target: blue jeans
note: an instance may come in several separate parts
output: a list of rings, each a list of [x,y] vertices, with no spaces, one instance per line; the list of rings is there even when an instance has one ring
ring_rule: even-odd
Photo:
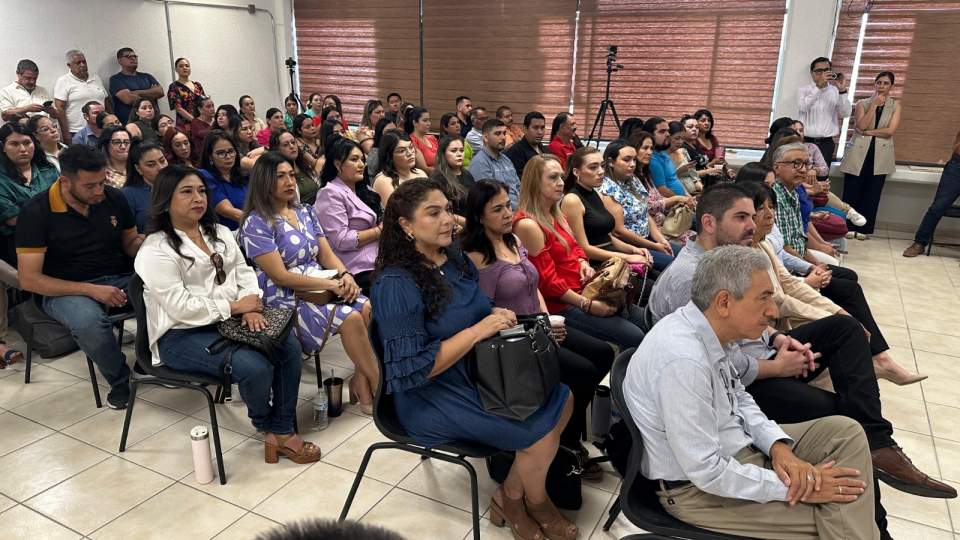
[[[673,256],[657,250],[651,249],[649,250],[653,258],[653,268],[659,272],[664,271],[679,253],[682,248],[680,244],[674,242],[670,242],[674,254]]]
[[[239,391],[248,409],[248,415],[252,423],[259,431],[277,434],[293,434],[293,422],[296,409],[301,371],[301,349],[298,341],[291,331],[278,354],[279,365],[275,366],[261,353],[244,346],[234,352],[232,358],[232,380],[239,385]],[[173,329],[166,332],[158,341],[158,351],[164,365],[174,370],[197,373],[218,377],[225,353],[209,354],[205,349],[221,336],[214,325],[188,329]]]
[[[77,295],[73,296],[43,297],[42,309],[51,317],[68,329],[80,348],[98,368],[111,387],[111,395],[120,396],[129,395],[129,367],[113,332],[113,326],[107,318],[108,307],[87,296]],[[130,275],[103,276],[88,283],[112,286],[126,290]]]
[[[960,155],[955,155],[944,167],[933,202],[925,214],[915,236],[915,242],[925,246],[931,242],[936,228],[940,220],[948,209],[955,203],[960,195]]]
[[[627,317],[616,315],[609,317],[601,317],[589,314],[584,311],[574,307],[570,307],[559,312],[558,314],[564,316],[567,325],[602,340],[615,343],[622,350],[639,345],[646,334],[641,328],[643,317],[642,310],[635,305],[629,305]]]

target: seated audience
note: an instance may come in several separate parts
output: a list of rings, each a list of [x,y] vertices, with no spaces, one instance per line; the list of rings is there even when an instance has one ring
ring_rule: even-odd
[[[320,124],[319,133],[319,141],[321,153],[317,159],[315,170],[321,171],[325,163],[325,157],[324,153],[327,144],[332,142],[335,138],[342,137],[344,133],[342,126],[336,119],[328,119]]]
[[[101,103],[94,101],[90,101],[83,105],[81,110],[85,125],[72,135],[71,144],[84,144],[92,147],[96,147],[101,130],[96,121],[99,114],[103,112],[104,108]]]
[[[305,114],[311,117],[319,117],[324,107],[323,98],[323,94],[316,92],[312,92],[309,96],[305,106],[306,107]]]
[[[698,121],[698,134],[696,144],[707,157],[711,164],[715,164],[726,165],[724,157],[724,151],[713,131],[714,125],[714,118],[711,112],[707,109],[700,109],[695,112],[693,116]]]
[[[373,147],[373,140],[377,123],[384,117],[384,108],[381,100],[371,99],[366,102],[357,135],[357,141],[366,156]]]
[[[238,152],[241,157],[241,166],[244,171],[248,171],[253,165],[259,155],[266,151],[266,148],[259,145],[256,140],[256,132],[253,123],[246,118],[242,118],[236,131],[232,134],[238,142]]]
[[[111,126],[104,129],[101,134],[98,145],[106,160],[106,182],[110,186],[120,190],[125,185],[128,155],[132,140],[128,131],[120,126]]]
[[[315,162],[312,166],[308,160],[306,153],[302,152],[294,135],[285,129],[272,131],[269,149],[285,158],[294,171],[294,175],[296,179],[298,201],[305,205],[311,205],[315,202],[319,186],[318,176],[315,171]],[[308,118],[306,123],[312,123]]]
[[[379,174],[380,170],[379,147],[384,133],[393,130],[397,129],[396,123],[385,117],[379,121],[375,127],[373,142],[373,146],[367,154],[366,159],[366,169],[368,178],[374,178]]]
[[[168,86],[167,95],[168,105],[172,112],[176,113],[176,126],[186,130],[197,115],[201,99],[206,95],[200,82],[190,80],[191,68],[189,60],[185,58],[177,58],[175,62],[175,70],[178,78]]]
[[[416,159],[416,167],[432,175],[437,160],[438,152],[438,141],[436,137],[428,133],[431,128],[431,120],[429,111],[422,107],[416,107],[405,118],[404,130],[410,137],[417,152]]]
[[[458,96],[455,101],[456,115],[461,125],[460,137],[465,139],[473,126],[473,119],[471,114],[474,108],[472,104],[472,100],[466,96]]]
[[[560,208],[570,228],[577,243],[584,251],[591,262],[596,266],[603,262],[612,258],[620,258],[630,263],[635,268],[652,266],[652,259],[648,250],[634,246],[618,238],[613,234],[615,227],[615,220],[604,204],[598,191],[604,180],[603,158],[598,149],[594,147],[583,147],[574,152],[568,159],[567,173],[564,179],[564,196],[560,203]]]
[[[154,142],[144,142],[133,145],[129,153],[126,185],[121,190],[133,214],[137,229],[139,233],[144,233],[147,227],[147,221],[151,206],[151,195],[157,176],[168,164],[160,145]]]
[[[927,247],[933,240],[934,233],[939,222],[947,211],[955,204],[960,194],[960,132],[959,130],[953,142],[951,157],[944,167],[940,177],[938,187],[933,201],[927,210],[916,232],[913,243],[905,249],[902,255],[906,257],[915,257],[923,253]]]
[[[194,167],[194,163],[192,159],[191,142],[188,133],[179,128],[175,128],[168,131],[163,137],[163,147],[165,156],[171,165],[176,164],[185,165],[190,167]]]
[[[278,108],[271,108],[267,110],[266,119],[267,126],[259,131],[257,132],[256,139],[261,146],[268,146],[272,132],[280,130],[286,127],[283,114]]]
[[[327,150],[327,159],[321,172],[321,181],[323,188],[319,191],[314,207],[321,226],[334,253],[346,267],[365,295],[369,294],[372,272],[378,249],[378,243],[382,229],[380,222],[382,212],[380,198],[369,186],[364,176],[363,156],[357,154],[358,144],[342,137],[334,140]]]
[[[371,315],[369,303],[345,265],[336,256],[327,241],[313,207],[296,203],[296,177],[288,159],[275,152],[267,152],[259,159],[252,170],[240,236],[246,256],[254,261],[265,305],[295,310],[297,327],[294,332],[305,352],[311,353],[323,347],[329,336],[340,333],[345,351],[357,368],[349,386],[351,403],[359,400],[363,413],[372,414],[373,395],[378,385],[377,362],[368,338],[368,325]],[[296,297],[296,292],[327,290],[334,292],[343,302],[320,304]]]
[[[402,129],[402,127],[405,123],[405,117],[415,106],[414,104],[406,102],[401,103],[399,111],[396,118],[396,123],[398,128]]]
[[[520,317],[548,312],[543,296],[539,291],[537,270],[528,259],[526,250],[513,234],[513,211],[510,205],[506,187],[498,182],[483,180],[471,187],[467,203],[467,226],[462,239],[462,248],[479,270],[479,284],[481,289],[492,301],[494,306],[510,310]],[[609,371],[615,353],[609,344],[571,327],[555,331],[555,337],[560,344],[559,355],[562,382],[571,388],[574,401],[573,415],[561,435],[561,443],[585,456],[587,452],[579,440],[586,434],[586,410],[598,385]],[[595,480],[602,477],[602,471],[596,463],[588,477]]]
[[[668,214],[673,207],[680,204],[693,208],[696,204],[696,199],[688,195],[676,195],[668,197],[664,197],[652,181],[650,166],[654,153],[654,136],[646,131],[635,131],[628,142],[637,150],[637,163],[635,175],[645,189],[648,197],[648,213],[655,223],[658,229],[662,230]],[[677,243],[682,247],[697,234],[691,230],[683,233],[677,237],[664,236],[668,241]],[[673,250],[675,255],[677,250]]]
[[[520,140],[524,134],[522,128],[513,122],[513,113],[511,108],[507,106],[501,106],[496,109],[495,117],[502,122],[507,128],[507,140],[506,145],[508,149],[510,147],[516,142]]]
[[[0,157],[0,234],[5,238],[4,253],[12,253],[13,237],[20,209],[28,200],[48,189],[58,178],[59,172],[47,159],[41,146],[31,131],[15,123],[9,122],[0,126],[0,143],[4,149]],[[40,116],[30,118],[45,118]]]
[[[97,127],[101,130],[107,127],[112,126],[122,126],[118,118],[115,114],[106,112],[102,112],[97,115],[96,119],[96,123]]]
[[[470,110],[469,119],[471,128],[469,129],[467,134],[463,136],[466,143],[472,147],[473,154],[479,154],[483,145],[482,130],[483,126],[488,119],[488,115],[486,109],[482,107],[477,107]]]
[[[426,174],[422,170],[415,168],[416,150],[408,136],[400,130],[396,129],[384,133],[380,141],[378,154],[380,162],[380,171],[375,178],[372,185],[373,189],[379,196],[384,205],[394,190],[404,182],[416,178],[427,178]]]
[[[673,144],[669,131],[669,126],[667,121],[659,117],[653,117],[645,121],[644,130],[654,136],[654,147],[655,151],[651,159],[649,167],[651,174],[651,178],[655,186],[664,197],[683,196],[689,195],[677,175],[677,171],[670,157],[669,152]]]
[[[145,98],[141,98],[135,102],[130,114],[129,121],[126,127],[132,138],[147,142],[160,142],[158,131],[159,125],[157,116],[153,101]]]
[[[440,138],[447,137],[454,137],[459,138],[463,141],[464,151],[463,168],[467,169],[472,158],[473,154],[473,148],[464,140],[461,134],[461,124],[459,119],[455,113],[443,113],[441,120],[441,129]]]
[[[61,177],[44,192],[30,199],[23,207],[17,219],[16,240],[18,274],[23,290],[42,296],[42,310],[68,329],[85,355],[98,367],[110,389],[107,398],[108,407],[118,409],[126,408],[129,397],[129,369],[107,316],[108,311],[128,307],[125,289],[130,273],[130,259],[136,255],[142,241],[137,232],[134,218],[121,192],[106,184],[106,158],[86,145],[73,145],[60,155]]]
[[[690,137],[690,133],[681,122],[674,121],[668,123],[670,147],[667,152],[675,168],[676,173],[687,193],[697,195],[702,191],[703,187],[699,174],[696,169],[697,163],[692,160],[686,149],[686,145]]]
[[[321,123],[334,122],[339,126],[339,132],[345,137],[354,141],[355,137],[352,131],[348,128],[346,123],[343,118],[343,114],[339,107],[329,104],[324,106],[320,116]]]
[[[619,138],[626,140],[629,140],[634,133],[642,131],[644,123],[642,119],[638,117],[629,117],[622,122],[620,130]]]
[[[555,116],[552,123],[551,134],[551,139],[546,151],[556,156],[562,168],[566,169],[567,163],[567,158],[578,148],[576,138],[577,122],[573,114],[564,112]]]
[[[458,136],[445,136],[440,140],[437,152],[438,156],[436,167],[430,178],[441,186],[447,199],[451,202],[452,208],[458,227],[462,228],[466,220],[466,200],[468,191],[475,182],[473,175],[464,168],[464,148],[468,145]]]
[[[19,60],[16,69],[17,79],[12,83],[0,89],[0,116],[5,121],[13,120],[13,116],[19,114],[33,115],[46,112],[47,114],[56,113],[54,107],[44,107],[43,104],[51,100],[49,92],[42,86],[37,85],[37,80],[39,76],[39,68],[35,62],[29,59]]]
[[[468,170],[474,179],[490,179],[499,181],[507,186],[510,196],[511,204],[516,206],[519,192],[519,178],[511,160],[503,153],[506,142],[506,128],[501,121],[494,119],[489,119],[482,125],[482,148],[475,153]]]
[[[632,357],[622,386],[626,404],[644,440],[644,456],[640,467],[644,476],[659,483],[657,494],[664,509],[679,520],[721,533],[764,538],[880,539],[874,515],[876,491],[867,438],[858,423],[836,415],[798,424],[778,425],[763,413],[747,392],[736,371],[731,370],[738,341],[759,338],[769,319],[777,315],[765,257],[746,248],[732,246],[717,249],[702,257],[696,269],[686,268],[692,282],[686,303],[658,323]]]
[[[215,127],[233,134],[236,136],[236,132],[239,128],[241,119],[240,115],[236,108],[231,104],[222,104],[217,107],[215,114]]]
[[[393,394],[397,417],[410,436],[428,448],[452,441],[474,441],[505,450],[516,450],[516,458],[503,486],[498,488],[491,501],[491,518],[495,525],[509,524],[515,538],[574,539],[578,528],[558,512],[545,492],[545,476],[558,447],[560,434],[567,424],[573,407],[566,385],[559,384],[539,410],[523,421],[511,421],[484,410],[464,359],[477,343],[517,324],[515,314],[507,309],[494,308],[479,287],[476,267],[453,243],[453,219],[442,191],[429,179],[403,183],[386,203],[383,236],[377,262],[373,294],[374,316],[384,352],[385,391]]]
[[[325,96],[324,96],[322,104],[324,109],[331,108],[337,111],[337,115],[336,116],[342,127],[346,136],[349,131],[351,140],[356,140],[349,128],[347,121],[346,121],[340,98],[336,95],[330,94]],[[327,115],[323,115],[321,119],[323,121],[328,119]]]
[[[287,129],[292,129],[292,121],[295,116],[300,113],[300,105],[297,98],[294,94],[289,94],[284,100],[284,123]],[[259,130],[263,130],[262,126]],[[266,127],[266,122],[263,126]]]
[[[233,316],[241,317],[246,327],[259,332],[267,326],[262,312],[264,306],[255,273],[247,264],[231,231],[219,224],[207,199],[206,183],[191,169],[178,164],[163,171],[156,180],[153,212],[147,237],[135,263],[136,271],[143,281],[149,340],[154,364],[167,366],[171,369],[222,377],[220,367],[227,352],[210,352],[208,347],[220,337],[216,324]],[[291,332],[273,358],[268,359],[260,351],[243,346],[232,352],[232,381],[237,384],[253,426],[264,435],[265,462],[276,463],[280,454],[300,465],[320,460],[321,450],[312,443],[303,441],[294,431],[298,389],[301,375],[300,346]]]
[[[91,123],[88,113],[82,110],[89,102],[104,103],[108,95],[100,77],[96,74],[91,74],[84,53],[76,49],[70,49],[66,54],[68,72],[58,78],[54,86],[53,98],[56,109],[62,111],[67,123],[61,127],[71,136],[64,138],[73,144],[80,143],[95,147],[95,143],[81,142],[75,139],[76,134],[81,131]]]
[[[257,116],[255,100],[250,95],[242,95],[238,101],[239,111],[241,118],[250,122],[254,133],[268,126],[264,119]]]
[[[696,119],[690,115],[684,115],[680,121],[686,135],[682,148],[687,154],[688,160],[694,163],[694,169],[697,173],[698,179],[705,186],[711,185],[724,179],[723,168],[723,164],[716,160],[709,160],[706,155],[697,143],[697,139],[699,135],[699,125]]]
[[[140,98],[145,98],[155,101],[163,97],[164,93],[159,83],[152,74],[138,71],[138,56],[132,48],[124,47],[117,51],[117,61],[122,69],[109,78],[109,91],[113,104],[114,111],[122,124],[129,122],[130,113]]]
[[[591,300],[581,295],[585,282],[595,274],[584,250],[574,239],[572,229],[558,206],[563,196],[564,175],[557,156],[546,154],[531,158],[524,170],[518,210],[514,216],[514,232],[528,251],[529,258],[539,273],[538,286],[550,313],[565,316],[567,325],[604,340],[614,342],[620,349],[639,345],[644,335],[640,327],[642,318],[636,309],[627,309],[629,319],[619,316],[617,308],[599,300]]]
[[[647,249],[652,258],[653,268],[659,272],[666,268],[673,260],[674,252],[682,249],[680,244],[672,244],[662,235],[655,220],[651,219],[649,208],[651,197],[643,183],[635,175],[637,150],[626,141],[619,139],[608,144],[603,155],[604,170],[605,174],[601,186],[596,190],[600,195],[604,206],[614,220],[615,224],[612,235],[619,240],[635,246]]]
[[[534,156],[543,154],[546,150],[542,144],[545,133],[545,118],[542,113],[533,110],[524,116],[522,135],[513,144],[508,146],[504,152],[513,164],[519,179],[528,160]]]
[[[168,115],[164,114],[158,114],[158,123],[157,132],[160,140],[162,140],[163,136],[167,131],[167,130],[175,128],[175,123],[173,119]]]
[[[215,118],[215,105],[211,98],[202,96],[197,99],[197,115],[190,122],[189,126],[190,140],[192,151],[191,159],[195,162],[199,162],[207,134],[213,129],[216,129]]]
[[[68,146],[61,142],[61,131],[54,120],[45,115],[35,115],[30,117],[27,123],[27,128],[34,136],[35,140],[45,155],[46,160],[59,171],[59,153]]]
[[[400,106],[403,101],[402,96],[398,93],[392,92],[387,95],[387,104],[388,110],[385,112],[384,117],[395,123],[398,115]]]
[[[247,190],[247,179],[242,173],[236,149],[236,142],[231,135],[221,130],[213,130],[206,137],[197,173],[206,182],[210,204],[222,224],[231,230],[237,230],[239,221],[242,216]]]
[[[294,135],[300,153],[309,169],[319,172],[318,160],[323,154],[323,147],[320,141],[319,132],[319,126],[313,122],[313,118],[302,114],[296,116],[293,121],[293,128],[289,131]]]

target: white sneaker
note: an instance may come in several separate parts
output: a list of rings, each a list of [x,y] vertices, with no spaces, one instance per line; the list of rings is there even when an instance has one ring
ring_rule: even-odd
[[[844,237],[846,239],[854,239],[856,234],[855,232],[851,231],[847,233],[846,233]]]
[[[846,218],[852,223],[857,226],[862,226],[866,224],[866,218],[863,216],[852,207],[851,206],[846,215]]]

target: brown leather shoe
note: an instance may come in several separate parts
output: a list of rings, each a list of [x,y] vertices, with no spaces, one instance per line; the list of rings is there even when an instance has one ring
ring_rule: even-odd
[[[923,254],[926,248],[924,245],[914,242],[904,250],[902,256],[910,258],[918,256]]]
[[[873,464],[877,478],[898,490],[923,497],[936,498],[957,498],[957,492],[953,487],[931,478],[916,467],[899,446],[894,446],[871,451]]]

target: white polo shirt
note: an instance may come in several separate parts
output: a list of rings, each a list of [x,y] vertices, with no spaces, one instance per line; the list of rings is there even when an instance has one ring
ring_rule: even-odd
[[[66,115],[70,132],[75,133],[81,130],[86,124],[82,111],[83,105],[90,101],[96,101],[103,104],[107,94],[101,79],[95,74],[90,74],[86,80],[81,80],[69,71],[57,80],[54,89],[54,98],[66,102]]]
[[[47,90],[39,85],[34,88],[33,92],[29,92],[25,88],[15,81],[9,85],[0,89],[0,112],[5,111],[9,109],[22,107],[31,104],[42,104],[51,99]]]

